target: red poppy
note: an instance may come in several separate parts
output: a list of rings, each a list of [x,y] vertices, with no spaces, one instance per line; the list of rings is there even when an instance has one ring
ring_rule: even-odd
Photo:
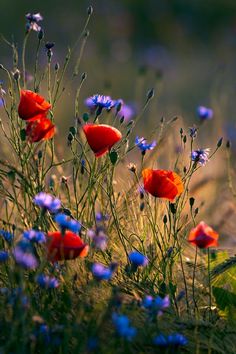
[[[87,124],[83,126],[83,130],[86,136],[87,141],[89,145],[95,154],[96,157],[99,157],[103,155],[111,149],[113,145],[119,141],[122,137],[122,135],[119,130],[111,126],[103,124],[98,125],[96,124]]]
[[[167,200],[173,201],[176,197],[182,193],[184,189],[182,181],[179,175],[172,171],[162,170],[144,169],[142,172],[144,183],[144,189],[148,192],[155,197],[169,199]]]
[[[47,118],[44,116],[38,116],[38,119],[27,122],[26,130],[26,134],[31,142],[38,142],[42,140],[46,140],[50,139],[54,136],[55,132],[55,125],[52,124],[51,120]]]
[[[88,254],[89,246],[83,242],[79,236],[70,231],[66,231],[62,236],[61,232],[57,231],[58,232],[49,232],[48,235],[48,244],[47,242],[48,258],[54,262],[62,260],[67,260],[74,259],[78,257],[84,257]]]
[[[25,120],[30,120],[34,118],[36,116],[42,114],[46,114],[51,107],[51,105],[41,96],[36,93],[29,90],[21,90],[21,94],[20,101],[18,108],[18,113],[20,117],[21,118]]]
[[[202,220],[196,227],[192,229],[189,235],[188,241],[193,244],[200,248],[216,247],[218,246],[218,242],[219,234],[216,232],[209,226],[204,222]]]

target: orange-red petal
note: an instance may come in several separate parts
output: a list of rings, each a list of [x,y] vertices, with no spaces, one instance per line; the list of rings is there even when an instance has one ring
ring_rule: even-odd
[[[196,246],[200,248],[216,247],[218,246],[218,242],[219,234],[212,229],[212,228],[202,221],[196,227],[192,229],[189,235],[188,241]]]
[[[21,118],[25,120],[29,120],[40,114],[46,114],[51,107],[51,106],[43,97],[36,93],[32,91],[28,90],[21,90],[21,94],[20,101],[18,108],[18,113],[20,117]]]
[[[179,175],[172,171],[163,170],[143,169],[142,173],[144,184],[144,189],[148,192],[155,197],[167,199],[173,201],[176,197],[182,193],[184,189],[182,181]]]
[[[52,138],[54,136],[55,132],[55,126],[56,125],[52,124],[51,120],[43,116],[38,116],[41,118],[33,120],[27,122],[26,130],[26,134],[30,142],[38,142],[42,140],[48,140]]]
[[[95,124],[87,124],[83,126],[83,130],[85,134],[87,141],[89,145],[93,151],[96,157],[99,157],[103,155],[111,149],[113,145],[119,141],[122,137],[122,135],[120,131],[113,127],[108,125],[102,124],[99,125]]]
[[[52,261],[56,261],[74,259],[78,257],[84,257],[88,254],[89,246],[83,242],[79,236],[70,231],[66,231],[62,236],[61,232],[57,231],[58,232],[48,232],[48,241],[47,245],[48,251],[48,258]]]

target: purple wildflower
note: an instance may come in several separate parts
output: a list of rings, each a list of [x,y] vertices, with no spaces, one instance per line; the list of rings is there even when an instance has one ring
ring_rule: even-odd
[[[123,100],[121,99],[117,99],[114,104],[114,108],[120,107],[118,108],[120,108],[118,112],[117,113],[118,118],[120,118],[124,117],[124,120],[127,121],[131,120],[133,118],[135,114],[135,110],[134,109],[131,105],[125,104]]]
[[[210,149],[206,148],[208,149],[200,149],[193,151],[192,150],[191,156],[191,160],[196,163],[199,163],[201,166],[205,166],[209,159],[209,153]]]
[[[155,297],[155,298],[149,295],[148,295],[143,299],[142,304],[142,306],[147,309],[149,310],[154,314],[160,316],[162,315],[164,310],[168,308],[170,305],[170,300],[168,295],[167,295],[163,298],[162,298],[159,296]]]
[[[134,265],[136,267],[141,266],[145,267],[148,263],[148,258],[141,253],[136,251],[134,251],[129,254],[129,259],[133,266]]]
[[[61,201],[50,194],[48,194],[44,192],[40,192],[35,196],[34,200],[33,200],[35,204],[44,209],[50,211],[48,212],[54,213],[58,211],[60,209],[61,205]]]
[[[104,232],[103,229],[98,227],[96,230],[91,230],[93,229],[88,230],[87,236],[92,239],[92,245],[97,249],[99,249],[103,251],[105,250],[107,246],[107,242],[108,238]]]
[[[151,142],[153,143],[147,144],[147,143],[146,139],[142,137],[140,138],[137,136],[135,140],[135,145],[141,150],[142,154],[146,154],[144,153],[148,150],[153,150],[155,147],[157,143],[156,142],[156,141]]]
[[[31,229],[32,230],[25,231],[23,234],[23,238],[24,238],[29,241],[37,243],[45,243],[46,241],[46,237],[44,233],[43,232]]]
[[[66,214],[65,214],[60,213],[56,215],[55,218],[56,223],[59,225],[62,230],[69,230],[75,233],[76,233],[80,232],[81,228],[81,224],[77,221],[68,217]]]
[[[59,285],[59,281],[54,277],[50,277],[46,275],[40,274],[42,275],[37,276],[36,281],[38,283],[40,287],[47,289],[54,289],[58,287]]]
[[[92,273],[95,279],[100,280],[98,281],[105,280],[110,280],[113,274],[113,270],[109,267],[107,267],[102,264],[98,263],[94,263],[92,266]]]
[[[29,32],[31,30],[38,32],[42,29],[41,28],[38,24],[39,22],[43,20],[43,18],[40,13],[33,14],[29,13],[25,15],[25,16],[27,20],[26,27],[27,32]]]
[[[189,130],[189,134],[192,139],[196,138],[197,134],[197,128],[195,127],[190,127]]]
[[[20,246],[16,246],[13,252],[13,255],[17,264],[22,267],[26,269],[33,269],[37,268],[38,264],[38,262],[35,256],[31,253],[23,250]]]
[[[209,120],[213,118],[213,110],[210,108],[205,107],[203,106],[199,106],[197,109],[197,114],[199,118],[203,121],[205,120]]]

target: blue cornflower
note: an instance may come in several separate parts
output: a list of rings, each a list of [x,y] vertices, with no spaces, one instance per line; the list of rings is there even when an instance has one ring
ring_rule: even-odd
[[[65,214],[60,213],[55,216],[55,222],[59,225],[62,230],[62,231],[67,230],[69,230],[75,233],[76,233],[80,232],[81,228],[81,224],[77,221],[68,217],[66,214]]]
[[[135,140],[135,144],[140,150],[144,155],[147,150],[153,150],[155,147],[157,143],[156,142],[156,141],[151,142],[153,143],[147,144],[147,143],[146,139],[142,137],[140,138],[137,136]]]
[[[5,240],[6,241],[9,243],[13,241],[14,235],[12,233],[5,230],[0,230],[0,236],[2,236]]]
[[[37,23],[43,20],[43,18],[40,13],[33,14],[29,13],[25,15],[25,16],[27,20],[26,27],[27,32],[31,30],[38,32],[42,29],[41,28]]]
[[[210,149],[206,148],[208,149],[200,149],[193,151],[192,150],[191,156],[191,160],[194,162],[198,163],[203,166],[208,162],[209,157],[209,153]]]
[[[115,326],[117,333],[122,337],[130,341],[135,337],[137,333],[137,329],[133,327],[130,325],[130,321],[128,317],[124,315],[120,315],[116,313],[113,313],[112,318],[112,320]]]
[[[20,246],[16,246],[14,250],[13,251],[13,255],[17,264],[22,267],[26,269],[33,269],[37,268],[38,264],[38,262],[35,256],[31,253],[27,251],[24,251]]]
[[[25,231],[22,236],[23,236],[23,238],[29,241],[37,243],[45,243],[46,241],[46,236],[43,232],[31,229],[32,230]]]
[[[167,347],[178,348],[179,346],[183,346],[187,344],[188,342],[185,336],[182,335],[177,333],[176,333],[166,336],[162,334],[161,334],[156,337],[155,337],[153,341],[155,345],[157,345],[161,347]]]
[[[205,120],[209,120],[213,118],[213,110],[210,108],[205,107],[203,106],[199,106],[197,109],[197,114],[199,118],[203,121]]]
[[[50,211],[48,212],[56,213],[61,207],[61,201],[50,194],[48,194],[44,192],[39,192],[34,198],[34,200],[33,200],[35,204],[44,209]]]
[[[189,134],[192,139],[196,138],[197,134],[197,130],[199,130],[195,127],[190,127],[189,130]]]
[[[100,280],[98,281],[105,280],[110,280],[113,274],[113,269],[111,267],[107,267],[102,264],[98,263],[94,263],[92,266],[92,273],[95,279]]]
[[[114,105],[114,101],[112,100],[110,96],[96,94],[86,99],[85,103],[87,107],[94,111],[97,109],[100,111],[101,114],[102,109],[110,110]]]
[[[40,274],[42,275],[37,276],[36,281],[39,285],[40,287],[48,289],[54,289],[58,287],[59,285],[59,281],[54,277],[50,277],[46,275]]]
[[[134,251],[129,254],[129,259],[132,264],[137,267],[140,266],[146,266],[148,263],[148,258],[141,253],[136,251]]]
[[[0,251],[0,261],[1,263],[6,262],[9,258],[9,253],[6,251]]]
[[[167,295],[163,298],[159,297],[161,296],[153,297],[148,295],[143,299],[142,304],[143,307],[149,310],[154,314],[158,315],[158,316],[162,315],[164,310],[170,306],[170,300],[168,295]]]

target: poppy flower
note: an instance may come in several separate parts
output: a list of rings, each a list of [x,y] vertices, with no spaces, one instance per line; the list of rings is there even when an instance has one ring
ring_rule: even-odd
[[[111,126],[103,124],[98,125],[96,124],[87,124],[83,126],[83,130],[86,136],[87,141],[89,145],[95,154],[96,157],[99,157],[103,155],[111,149],[113,145],[119,141],[122,137],[122,135],[119,130]]]
[[[46,140],[50,139],[54,136],[55,132],[55,125],[52,124],[51,120],[45,117],[46,116],[41,116],[41,118],[27,122],[26,131],[26,136],[29,138],[30,142],[38,142],[42,140]]]
[[[20,102],[18,108],[18,113],[21,119],[28,120],[34,119],[37,116],[42,114],[46,114],[51,107],[51,106],[43,97],[36,93],[32,91],[28,90],[21,90]]]
[[[67,231],[63,234],[58,231],[54,232],[49,232],[48,235],[48,244],[47,242],[48,258],[54,262],[62,260],[67,260],[74,259],[78,257],[84,257],[88,254],[89,246],[83,242],[79,236],[70,231]]]
[[[216,247],[218,246],[218,242],[219,234],[216,232],[209,226],[204,222],[202,220],[196,227],[192,229],[189,235],[188,241],[194,245],[195,245],[200,248]]]
[[[163,170],[143,169],[142,173],[144,184],[144,189],[148,192],[155,197],[168,199],[168,200],[172,201],[183,192],[184,189],[182,181],[179,175],[172,171]]]

